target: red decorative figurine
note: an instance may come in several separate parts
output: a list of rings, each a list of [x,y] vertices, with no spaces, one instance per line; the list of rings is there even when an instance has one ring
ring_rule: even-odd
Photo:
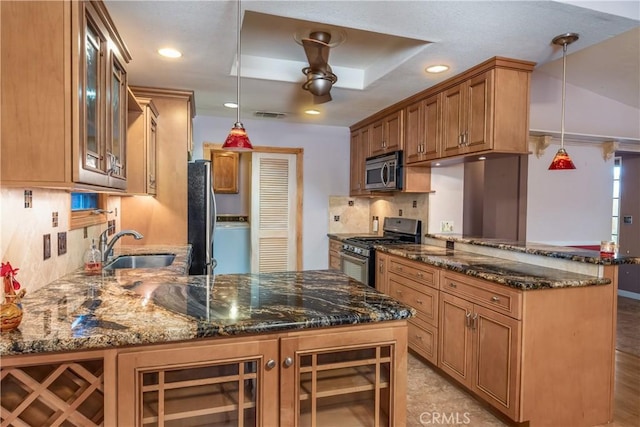
[[[1,263],[0,274],[3,279],[3,294],[2,303],[0,306],[0,331],[5,332],[10,331],[18,327],[23,317],[22,307],[20,301],[27,291],[20,289],[20,283],[14,278],[19,268],[13,268],[9,262]]]

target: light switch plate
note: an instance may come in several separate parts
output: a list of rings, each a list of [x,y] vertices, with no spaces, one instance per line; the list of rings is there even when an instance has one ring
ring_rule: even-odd
[[[45,234],[43,237],[43,259],[45,260],[50,258],[51,256],[51,234]]]
[[[57,236],[58,240],[57,244],[58,248],[57,252],[58,256],[65,254],[66,254],[67,250],[67,233],[65,232],[59,232]]]

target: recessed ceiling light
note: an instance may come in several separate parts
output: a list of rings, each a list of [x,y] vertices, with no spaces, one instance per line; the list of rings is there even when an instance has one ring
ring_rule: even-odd
[[[442,164],[438,162],[439,163],[435,163],[435,166],[439,166]]]
[[[230,108],[234,109],[238,108],[238,104],[234,102],[225,102],[223,105],[228,108]]]
[[[182,54],[180,51],[170,48],[163,48],[158,50],[159,54],[165,57],[172,58],[178,58],[182,56]]]
[[[449,68],[449,66],[445,65],[434,65],[426,68],[425,71],[429,73],[440,73],[448,70]]]
[[[481,156],[477,159],[480,160],[486,160],[486,157],[485,156]]]
[[[320,111],[315,109],[309,109],[305,110],[305,113],[309,115],[319,115],[320,113]]]

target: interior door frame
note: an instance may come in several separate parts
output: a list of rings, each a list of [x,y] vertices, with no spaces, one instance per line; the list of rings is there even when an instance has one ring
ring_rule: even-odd
[[[253,152],[264,153],[291,154],[296,155],[296,184],[297,188],[296,203],[296,214],[295,225],[296,237],[295,235],[297,249],[296,258],[296,269],[300,272],[303,268],[303,248],[302,244],[303,224],[302,216],[303,200],[303,160],[304,148],[281,147],[261,146],[253,146]],[[211,161],[213,157],[212,153],[216,150],[222,150],[222,143],[213,143],[203,142],[203,157]]]

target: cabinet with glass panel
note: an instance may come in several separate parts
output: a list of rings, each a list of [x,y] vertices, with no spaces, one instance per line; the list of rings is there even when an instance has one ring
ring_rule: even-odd
[[[2,185],[62,188],[126,189],[127,65],[131,58],[103,3],[98,1],[56,2],[1,2],[1,23],[3,30],[1,45],[3,56],[13,58],[3,65],[2,92]]]

